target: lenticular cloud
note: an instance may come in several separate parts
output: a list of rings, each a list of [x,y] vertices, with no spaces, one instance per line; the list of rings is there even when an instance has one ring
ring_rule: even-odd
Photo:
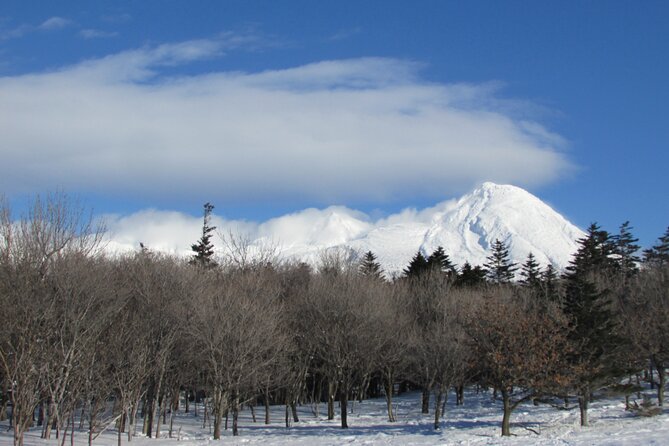
[[[0,78],[0,128],[3,138],[0,180],[6,193],[30,193],[61,187],[74,192],[84,190],[118,198],[139,192],[147,199],[170,196],[183,200],[199,197],[204,189],[217,201],[242,199],[258,203],[295,197],[315,203],[346,203],[441,197],[457,192],[482,179],[529,186],[552,181],[570,167],[560,149],[562,140],[526,114],[496,98],[497,89],[491,86],[429,83],[420,78],[420,63],[382,58],[324,61],[287,69],[249,73],[230,71],[166,76],[164,70],[205,58],[224,56],[231,46],[244,44],[233,40],[200,40],[127,51],[52,71]]]

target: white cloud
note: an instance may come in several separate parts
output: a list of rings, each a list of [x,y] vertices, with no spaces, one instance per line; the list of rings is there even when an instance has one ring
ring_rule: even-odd
[[[378,58],[325,61],[282,70],[247,73],[231,71],[164,76],[163,69],[222,55],[232,48],[255,43],[255,38],[226,34],[217,39],[206,39],[135,49],[48,72],[0,78],[0,131],[4,138],[1,147],[0,186],[6,193],[37,192],[60,187],[73,191],[98,192],[117,197],[139,193],[148,200],[168,196],[190,199],[207,190],[212,201],[243,200],[259,203],[299,197],[313,203],[399,201],[420,197],[439,198],[458,193],[483,179],[526,186],[553,181],[571,166],[560,150],[563,141],[529,116],[506,111],[494,85],[439,84],[422,81],[417,62]]]
[[[407,224],[426,224],[447,206],[451,206],[454,202],[448,201],[423,210],[407,209],[382,219],[374,221],[365,213],[342,206],[333,206],[323,209],[310,208],[260,222],[241,220],[228,220],[216,215],[212,215],[211,224],[216,227],[214,244],[219,254],[226,252],[224,239],[228,240],[232,237],[238,240],[245,240],[253,243],[256,247],[263,244],[277,247],[282,254],[290,255],[292,251],[302,252],[305,246],[318,246],[333,247],[363,237],[376,228],[400,223]],[[147,209],[128,215],[107,214],[101,217],[108,228],[109,251],[126,252],[138,249],[140,242],[152,250],[183,255],[189,255],[191,245],[199,238],[202,228],[202,217],[196,217],[179,212],[151,209]]]
[[[40,24],[37,28],[41,30],[54,30],[63,28],[68,26],[72,24],[71,20],[56,16],[49,18]]]
[[[118,36],[118,32],[112,32],[95,29],[83,29],[79,31],[79,34],[82,38],[87,39],[110,38]]]

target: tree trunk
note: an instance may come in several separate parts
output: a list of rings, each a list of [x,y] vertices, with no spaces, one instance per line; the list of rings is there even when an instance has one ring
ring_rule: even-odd
[[[348,398],[348,391],[346,391],[346,386],[341,386],[345,388],[340,392],[340,401],[341,423],[341,428],[348,428],[347,420]]]
[[[328,381],[328,420],[333,420],[335,416],[334,409],[334,400],[336,389],[336,387],[334,383],[330,381]]]
[[[435,393],[435,403],[434,430],[440,430],[440,425],[441,413],[442,407],[441,407],[443,395],[443,391],[440,387]]]
[[[502,436],[511,436],[510,429],[510,418],[512,409],[510,401],[510,396],[506,388],[502,388],[501,391],[503,402],[503,409],[502,432]]]
[[[238,427],[239,405],[239,400],[237,397],[234,402],[233,413],[233,422],[232,424],[233,436],[239,436]]]
[[[299,422],[299,417],[298,417],[296,401],[293,398],[290,403],[290,408],[292,413],[293,421],[294,422],[296,423]]]
[[[251,412],[253,424],[257,422],[255,410],[255,401],[253,401],[250,405],[249,403],[249,408]]]
[[[580,425],[584,427],[589,426],[588,419],[588,414],[587,412],[590,393],[588,388],[582,390],[578,398],[580,414]]]
[[[430,393],[429,389],[425,388],[422,391],[422,413],[425,414],[429,414],[429,407]]]
[[[393,399],[394,381],[393,376],[393,372],[389,370],[386,370],[384,382],[384,387],[387,406],[387,410],[389,422],[395,422],[396,420],[392,405]]]
[[[215,440],[219,440],[221,435],[221,428],[223,413],[223,392],[219,389],[215,389],[213,397],[214,427],[213,437]],[[206,402],[205,404],[205,415],[206,413]]]
[[[161,415],[164,408],[163,408],[165,401],[165,397],[161,395],[158,397],[157,404],[157,413],[155,427],[155,437],[157,440],[160,436]]]
[[[264,423],[267,425],[271,424],[270,423],[270,405],[269,390],[270,389],[266,388],[264,393],[264,397],[265,417]]]
[[[662,362],[656,360],[652,362],[654,362],[657,370],[658,376],[658,406],[663,406],[664,397],[665,389],[666,373],[664,365]]]
[[[464,403],[464,384],[461,384],[457,386],[456,391],[456,405],[463,405]]]

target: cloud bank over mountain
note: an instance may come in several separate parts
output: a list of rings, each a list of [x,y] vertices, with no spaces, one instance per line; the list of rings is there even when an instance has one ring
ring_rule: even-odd
[[[254,72],[188,70],[193,64],[224,58],[229,52],[268,44],[255,36],[226,33],[214,38],[143,47],[46,71],[0,77],[1,185],[6,194],[43,192],[57,187],[119,199],[125,196],[142,197],[148,204],[158,197],[191,200],[211,190],[219,203],[225,200],[259,203],[290,199],[313,203],[409,202],[416,197],[434,199],[465,190],[483,179],[526,186],[550,183],[572,167],[561,149],[565,143],[535,119],[531,106],[501,98],[500,88],[494,84],[448,84],[429,82],[421,76],[421,63],[389,58],[369,58],[321,61],[295,67]]]
[[[400,273],[419,248],[426,256],[439,246],[443,246],[453,261],[460,265],[467,261],[474,265],[483,264],[490,253],[490,247],[497,238],[509,247],[511,258],[521,264],[531,251],[542,265],[552,264],[559,269],[564,268],[577,248],[576,240],[585,234],[536,197],[519,187],[484,183],[460,199],[441,202],[435,206],[421,210],[411,209],[374,221],[364,213],[340,206],[333,206],[323,209],[308,209],[262,222],[234,221],[224,220],[214,214],[211,222],[219,229],[214,241],[219,255],[225,255],[229,247],[225,243],[231,236],[246,243],[254,253],[270,247],[280,258],[306,261],[315,265],[323,252],[329,249],[342,249],[361,254],[369,250],[377,254],[381,265],[391,274]],[[151,249],[185,255],[192,254],[189,249],[201,233],[202,219],[175,212],[149,210],[122,217],[108,216],[110,231],[109,251],[124,252],[136,250],[141,242]]]

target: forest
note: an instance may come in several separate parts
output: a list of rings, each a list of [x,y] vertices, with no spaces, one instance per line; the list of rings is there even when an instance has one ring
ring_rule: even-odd
[[[669,228],[652,247],[642,251],[627,221],[613,234],[592,223],[566,271],[538,264],[531,252],[520,266],[510,262],[505,241],[496,240],[485,265],[454,265],[441,247],[428,255],[417,252],[400,277],[388,278],[370,251],[355,261],[338,249],[324,252],[318,265],[282,261],[272,251],[251,253],[241,240],[233,241],[229,256],[217,257],[214,252],[215,229],[209,221],[213,205],[205,205],[202,232],[189,259],[163,254],[143,245],[129,255],[108,255],[104,248],[104,227],[83,207],[61,193],[35,199],[29,210],[16,217],[6,200],[0,203],[0,421],[9,421],[16,446],[22,446],[25,432],[39,427],[42,437],[63,445],[72,440],[75,427],[85,431],[90,445],[104,429],[116,430],[119,445],[140,434],[151,438],[173,437],[173,414],[178,410],[202,415],[213,423],[213,439],[219,439],[226,428],[239,435],[239,411],[264,407],[264,423],[299,423],[298,405],[322,403],[329,419],[339,418],[342,429],[349,426],[347,405],[356,400],[386,397],[388,422],[397,421],[392,398],[411,389],[420,391],[423,412],[432,415],[434,430],[441,427],[446,396],[451,392],[459,405],[465,405],[464,388],[490,389],[502,403],[500,417],[501,435],[511,435],[510,422],[514,409],[527,402],[579,409],[581,426],[588,426],[588,405],[601,391],[614,392],[627,399],[648,381],[656,391],[655,401],[642,407],[631,403],[628,408],[647,416],[660,412],[663,405],[669,347]],[[285,420],[270,420],[269,406],[285,406]]]

